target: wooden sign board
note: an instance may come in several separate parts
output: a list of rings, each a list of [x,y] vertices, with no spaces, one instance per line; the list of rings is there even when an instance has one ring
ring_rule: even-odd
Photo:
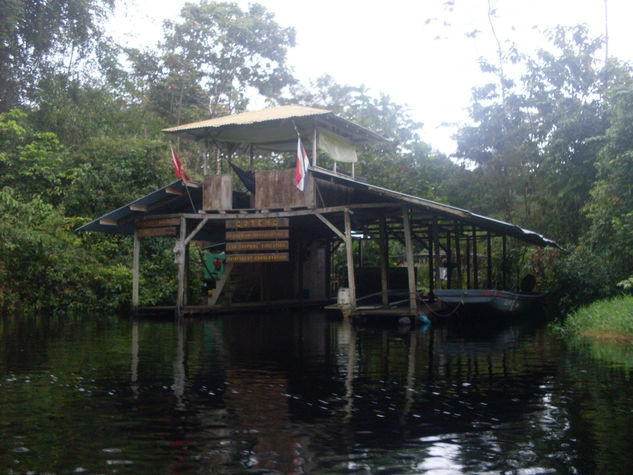
[[[176,226],[180,226],[180,218],[157,218],[155,219],[137,220],[135,224],[139,228],[152,228],[157,227]]]
[[[253,263],[258,262],[262,263],[267,262],[289,262],[289,254],[286,252],[281,252],[279,253],[262,253],[240,254],[228,254],[226,258],[226,262],[233,263]]]
[[[159,236],[177,236],[178,227],[172,226],[166,227],[158,227],[142,228],[138,230],[138,237],[140,238],[144,237]]]
[[[268,251],[289,250],[289,245],[287,239],[280,241],[258,241],[236,242],[226,242],[226,252],[232,252],[257,251]]]
[[[262,218],[249,218],[231,219],[226,221],[226,242],[227,262],[234,263],[250,263],[289,262],[289,218],[282,218],[266,217]]]
[[[226,241],[258,240],[287,239],[289,238],[289,229],[274,229],[272,230],[260,230],[238,231],[226,231]]]
[[[232,219],[226,221],[226,229],[233,229],[237,228],[241,229],[264,228],[270,228],[289,227],[289,218],[258,218],[256,219]]]

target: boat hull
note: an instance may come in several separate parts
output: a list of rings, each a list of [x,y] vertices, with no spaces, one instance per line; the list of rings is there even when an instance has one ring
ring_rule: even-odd
[[[529,312],[539,305],[543,303],[545,294],[533,292],[529,293],[523,293],[499,290],[495,289],[438,289],[433,292],[437,299],[447,304],[464,306],[466,308],[474,306],[482,307],[502,313],[507,314],[517,314]]]

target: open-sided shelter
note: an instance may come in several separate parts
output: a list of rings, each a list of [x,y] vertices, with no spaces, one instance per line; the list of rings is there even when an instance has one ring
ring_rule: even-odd
[[[505,262],[506,239],[510,237],[536,246],[556,246],[554,242],[525,229],[461,209],[373,185],[355,178],[356,146],[387,141],[382,136],[326,110],[297,106],[283,106],[202,121],[165,129],[164,133],[198,141],[202,146],[204,161],[204,177],[201,183],[177,181],[88,223],[81,230],[134,234],[133,307],[139,307],[140,240],[148,236],[161,236],[173,240],[178,279],[178,290],[175,305],[176,312],[219,312],[265,306],[299,304],[325,304],[337,290],[332,278],[331,253],[340,244],[344,245],[346,260],[346,287],[349,291],[351,313],[357,312],[356,277],[360,270],[355,263],[352,244],[355,235],[375,239],[380,247],[380,268],[375,278],[384,306],[388,304],[391,273],[388,241],[395,238],[405,244],[404,268],[408,304],[402,313],[412,315],[417,313],[418,290],[414,255],[417,250],[427,254],[430,290],[441,285],[479,287],[480,250],[487,248],[487,285],[491,286],[491,240],[501,238]],[[188,248],[193,240],[224,254],[224,269],[217,277],[212,295],[204,302],[188,302]],[[280,169],[253,166],[262,153],[302,155],[301,144],[311,158],[303,190],[296,187],[296,168]],[[221,164],[220,157],[230,158],[237,151],[251,156],[249,170],[234,168],[236,175]],[[327,155],[330,169],[318,161],[319,153]],[[336,167],[343,162],[349,173],[341,173]],[[504,264],[501,286],[506,286],[506,268]],[[236,179],[242,180],[245,186],[238,186]]]

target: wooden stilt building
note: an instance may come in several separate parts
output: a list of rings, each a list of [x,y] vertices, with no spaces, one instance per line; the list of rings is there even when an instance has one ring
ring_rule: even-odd
[[[355,177],[356,146],[387,141],[375,133],[325,110],[296,106],[284,106],[223,117],[165,129],[165,133],[195,140],[203,147],[204,177],[202,183],[176,181],[83,226],[80,230],[134,234],[132,305],[137,310],[139,303],[140,250],[144,237],[161,236],[174,242],[174,260],[179,283],[174,306],[176,313],[213,313],[292,305],[324,305],[336,298],[337,287],[332,280],[331,257],[333,250],[342,243],[345,253],[348,312],[353,315],[369,311],[413,315],[418,313],[418,291],[415,254],[425,253],[428,288],[451,287],[492,287],[492,239],[501,240],[503,249],[502,282],[498,282],[500,288],[508,286],[506,259],[507,239],[512,238],[537,246],[557,245],[539,234],[461,209],[372,185]],[[189,247],[194,240],[225,254],[224,270],[217,278],[211,296],[201,302],[188,301]],[[375,240],[380,248],[379,267],[373,276],[380,295],[379,303],[368,310],[358,303],[356,276],[361,270],[356,263],[352,245],[356,235]],[[404,245],[403,272],[405,283],[400,285],[408,304],[397,309],[388,306],[394,269],[390,266],[389,241],[396,239]],[[296,169],[274,169],[272,162],[283,153],[298,154],[298,136],[311,158],[303,192],[295,186]],[[228,165],[222,166],[221,157],[230,157],[236,153],[250,154],[250,170],[233,175]],[[318,161],[319,154],[328,157],[329,169]],[[234,289],[240,286],[251,290],[240,295]],[[348,173],[339,172],[343,165]],[[485,251],[486,259],[478,257]],[[215,158],[215,166],[208,161]]]

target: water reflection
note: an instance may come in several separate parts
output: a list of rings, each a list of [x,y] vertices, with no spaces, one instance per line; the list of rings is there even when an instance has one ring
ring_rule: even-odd
[[[121,319],[44,323],[3,319],[0,346],[0,465],[4,471],[204,471],[234,473],[248,470],[287,473],[387,471],[397,473],[514,471],[595,472],[631,471],[628,454],[633,447],[633,404],[629,396],[633,385],[627,368],[609,366],[555,340],[543,325],[515,324],[496,327],[448,324],[405,331],[390,326],[356,327],[346,322],[329,320],[321,314],[272,314],[158,322]]]

